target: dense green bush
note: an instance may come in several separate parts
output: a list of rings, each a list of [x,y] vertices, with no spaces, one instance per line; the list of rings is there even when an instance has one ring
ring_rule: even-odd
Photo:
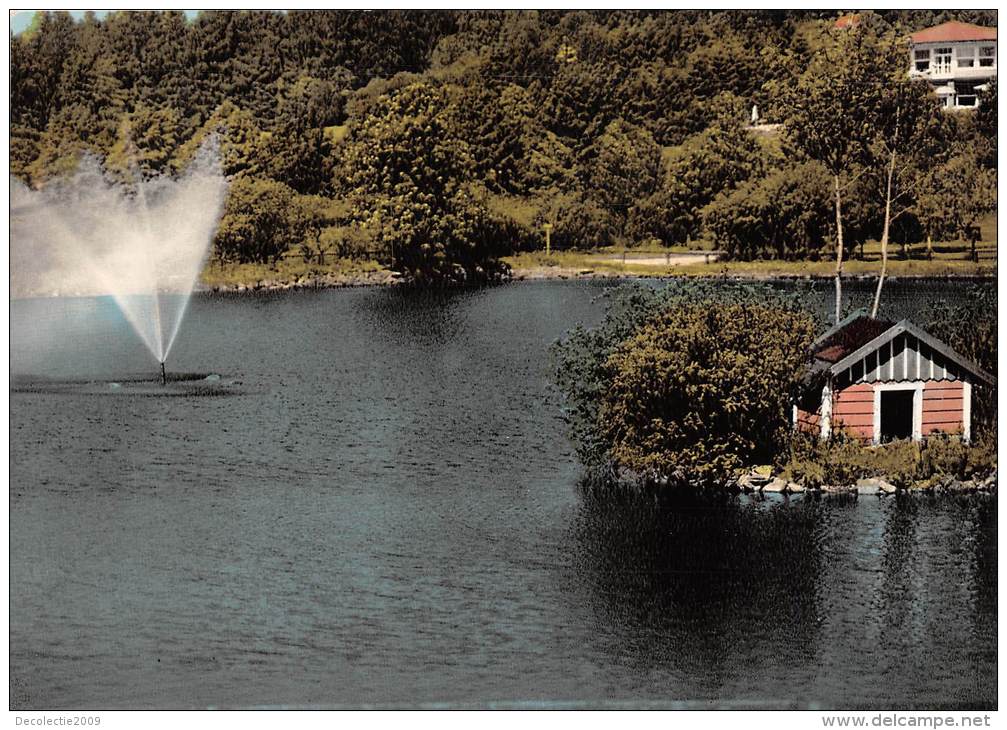
[[[678,304],[649,321],[611,356],[605,366],[609,382],[599,413],[599,426],[614,464],[650,478],[667,478],[679,483],[717,483],[743,464],[765,462],[787,438],[790,406],[806,370],[808,349],[815,333],[813,321],[808,315],[755,304],[702,302],[694,304]]]
[[[249,178],[242,176],[233,181],[228,191],[223,218],[215,236],[214,246],[215,256],[222,261],[263,262],[276,262],[286,251],[303,241],[304,226],[295,206],[296,194],[288,187],[275,181]]]
[[[827,485],[853,485],[859,478],[884,477],[897,486],[907,486],[916,479],[921,458],[919,445],[910,441],[895,442],[874,448],[838,430],[829,440],[823,440],[814,435],[797,432],[792,433],[788,449],[778,454],[777,463],[782,479],[799,483],[811,488],[818,488]]]
[[[474,162],[468,145],[447,132],[451,95],[441,85],[416,82],[394,92],[351,134],[334,184],[353,203],[352,220],[371,231],[380,255],[411,283],[436,285],[481,283],[502,276],[507,268],[497,260],[507,242],[497,237],[499,231],[482,200],[486,193],[473,183]]]
[[[604,321],[594,330],[578,328],[554,348],[556,381],[565,398],[565,413],[578,453],[593,476],[614,476],[633,472],[647,479],[706,484],[724,479],[734,467],[772,458],[786,433],[790,402],[806,366],[806,355],[816,323],[802,310],[798,300],[761,285],[716,285],[695,283],[650,290],[640,287],[622,287],[614,293]]]
[[[608,125],[603,133],[588,150],[583,161],[585,187],[592,192],[595,199],[600,205],[621,217],[637,201],[651,194],[655,189],[659,178],[661,150],[648,130],[617,120]]]
[[[672,149],[666,154],[664,178],[659,188],[644,205],[656,212],[647,228],[643,221],[637,224],[638,235],[642,234],[662,240],[668,245],[684,243],[701,235],[703,223],[701,210],[724,191],[732,189],[749,178],[762,176],[767,159],[766,154],[753,135],[739,125],[717,123],[702,132],[687,139],[681,146]]]
[[[556,212],[552,240],[556,249],[586,249],[613,245],[620,234],[616,216],[598,202],[574,195],[564,200]]]

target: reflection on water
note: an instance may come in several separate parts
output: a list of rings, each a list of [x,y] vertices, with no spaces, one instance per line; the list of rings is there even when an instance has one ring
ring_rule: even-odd
[[[578,489],[579,469],[549,394],[547,346],[576,323],[592,324],[600,315],[598,283],[543,283],[444,295],[368,290],[196,299],[175,349],[177,372],[214,372],[243,385],[230,398],[109,396],[75,386],[11,393],[11,703],[13,707],[418,706],[709,707],[990,707],[996,704],[996,500],[749,498],[600,499]],[[112,380],[144,369],[108,336],[84,361]],[[38,376],[70,370],[65,344]],[[31,312],[13,304],[16,321]]]
[[[578,549],[575,569],[585,578],[596,631],[609,637],[611,650],[643,678],[664,671],[679,680],[669,690],[672,696],[695,699],[736,698],[738,690],[776,680],[774,676],[758,675],[767,661],[777,670],[814,663],[819,629],[819,551],[815,534],[819,521],[815,507],[745,503],[730,499],[717,503],[682,498],[669,504],[607,504],[593,500],[585,504],[574,527]],[[767,685],[760,689],[764,698],[787,700],[792,696]]]
[[[578,558],[574,569],[598,634],[606,637],[610,650],[642,679],[661,673],[669,678],[668,696],[716,701],[726,698],[773,706],[954,707],[990,706],[996,665],[995,600],[996,499],[974,498],[951,501],[926,501],[913,498],[842,500],[790,497],[699,499],[682,496],[662,504],[649,500],[585,500],[572,527]],[[963,636],[972,648],[962,651]]]

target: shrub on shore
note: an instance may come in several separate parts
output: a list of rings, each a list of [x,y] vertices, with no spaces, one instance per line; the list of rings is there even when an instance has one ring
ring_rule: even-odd
[[[882,478],[897,487],[905,489],[943,479],[983,479],[996,469],[996,434],[984,429],[970,446],[955,434],[935,434],[920,442],[897,441],[875,447],[840,433],[827,441],[808,434],[793,433],[788,450],[781,453],[777,460],[777,474],[780,479],[800,484],[806,488],[818,488],[828,485],[851,485],[864,478]]]
[[[580,328],[556,346],[556,381],[566,400],[566,415],[582,461],[596,474],[611,476],[634,474],[650,483],[672,482],[706,485],[720,483],[745,462],[771,459],[786,444],[789,404],[804,375],[807,351],[815,332],[815,321],[794,299],[763,285],[714,286],[700,282],[655,291],[633,286],[617,291],[603,323],[593,331]]]

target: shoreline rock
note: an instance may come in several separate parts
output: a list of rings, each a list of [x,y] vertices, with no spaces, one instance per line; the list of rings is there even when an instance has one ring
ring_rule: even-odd
[[[882,478],[862,478],[857,481],[855,486],[858,494],[875,495],[895,494],[898,490],[896,486]]]
[[[857,497],[861,495],[880,497],[901,494],[913,494],[939,496],[995,495],[997,490],[997,475],[995,471],[983,478],[958,479],[946,476],[938,476],[908,485],[897,485],[883,477],[860,478],[854,484],[805,485],[785,480],[779,476],[766,477],[753,471],[741,474],[732,485],[746,493],[821,494],[833,497]]]
[[[264,279],[246,283],[203,285],[197,287],[196,292],[213,293],[229,293],[301,290],[314,290],[365,287],[393,287],[401,283],[392,272],[382,272],[364,275],[349,275],[327,274],[319,276],[303,277],[291,280]]]

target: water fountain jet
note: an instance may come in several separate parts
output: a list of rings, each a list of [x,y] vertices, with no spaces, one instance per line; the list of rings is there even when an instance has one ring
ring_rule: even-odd
[[[11,177],[11,295],[13,299],[39,296],[112,297],[125,320],[160,365],[162,384],[166,384],[165,361],[172,348],[220,218],[227,185],[221,170],[217,139],[212,135],[202,145],[183,174],[175,176],[164,175],[144,178],[136,170],[130,183],[112,180],[95,157],[83,157],[74,176],[50,182],[35,191]]]

